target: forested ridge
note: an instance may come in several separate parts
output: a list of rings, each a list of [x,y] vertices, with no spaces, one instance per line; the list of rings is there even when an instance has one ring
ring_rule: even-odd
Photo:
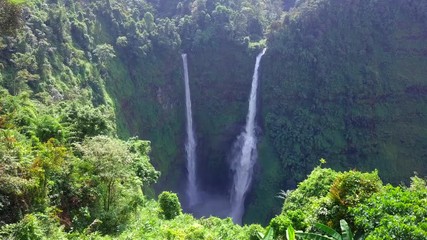
[[[385,0],[132,0],[73,1],[69,0],[0,0],[0,239],[294,239],[427,239],[427,188],[426,184],[427,114],[427,1],[399,0],[392,4]],[[187,53],[199,160],[198,174],[202,190],[218,194],[228,194],[232,178],[229,166],[230,146],[244,125],[254,58],[264,46],[268,48],[260,69],[259,109],[257,133],[259,152],[252,185],[245,205],[244,226],[235,225],[230,218],[204,217],[197,219],[186,212],[185,179],[185,106],[181,53]]]

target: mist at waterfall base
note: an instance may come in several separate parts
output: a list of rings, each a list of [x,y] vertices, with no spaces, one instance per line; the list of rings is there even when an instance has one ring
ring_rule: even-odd
[[[196,174],[195,141],[193,147],[194,159],[188,159],[191,157],[190,140],[192,135],[194,141],[194,135],[193,128],[188,123],[192,123],[191,114],[191,102],[189,98],[188,73],[186,54],[182,55],[184,65],[186,89],[187,128],[187,140],[186,144],[187,160],[187,177],[186,198],[183,205],[185,211],[190,212],[196,217],[210,216],[225,217],[231,217],[235,223],[242,224],[242,219],[244,212],[244,204],[246,196],[252,182],[253,168],[256,162],[257,154],[257,147],[256,149],[257,140],[255,132],[256,124],[255,120],[257,109],[256,105],[257,101],[258,81],[258,70],[262,57],[265,53],[267,49],[263,49],[263,51],[257,56],[252,80],[248,112],[246,119],[246,124],[241,134],[239,134],[230,151],[231,160],[230,161],[230,169],[233,175],[233,181],[231,189],[223,194],[211,193],[201,190],[196,184]],[[193,176],[194,182],[194,186],[191,181]],[[189,160],[194,160],[193,164]],[[192,195],[193,192],[198,196]]]

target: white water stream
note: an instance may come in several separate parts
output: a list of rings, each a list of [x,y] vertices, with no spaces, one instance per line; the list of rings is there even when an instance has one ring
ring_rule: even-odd
[[[234,173],[230,199],[231,207],[231,217],[235,223],[241,224],[244,211],[244,203],[246,195],[252,180],[253,168],[256,161],[257,153],[256,145],[257,141],[255,134],[255,118],[257,109],[256,107],[257,99],[258,77],[258,70],[262,57],[265,53],[267,49],[263,49],[263,51],[257,56],[254,71],[250,96],[249,101],[249,108],[244,131],[239,136],[235,145],[235,147],[239,148],[236,155],[232,160],[231,167]]]
[[[187,122],[186,127],[187,133],[187,137],[185,145],[187,158],[187,163],[186,165],[188,173],[188,179],[186,192],[188,199],[190,207],[198,203],[198,192],[196,174],[196,142],[194,133],[191,102],[188,71],[187,58],[187,54],[182,54],[183,65],[184,69],[185,90],[186,104],[186,118]]]

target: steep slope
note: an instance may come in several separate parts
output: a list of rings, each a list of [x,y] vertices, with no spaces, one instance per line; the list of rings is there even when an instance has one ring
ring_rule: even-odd
[[[427,142],[425,126],[427,122],[426,108],[427,48],[426,14],[427,3],[407,0],[390,4],[386,1],[354,0],[343,1],[325,0],[323,1],[300,1],[296,7],[284,17],[282,27],[272,33],[269,40],[270,50],[263,73],[266,83],[263,89],[263,98],[265,127],[285,170],[285,176],[300,180],[320,157],[326,158],[331,166],[338,169],[356,168],[366,170],[378,168],[383,178],[388,182],[397,183],[404,181],[415,171],[423,175],[427,173],[427,166],[425,162]]]
[[[387,1],[353,0],[342,1],[328,0],[297,1],[294,8],[287,12],[280,23],[273,23],[268,38],[268,50],[261,71],[261,103],[264,140],[272,148],[260,153],[259,169],[246,215],[249,219],[263,219],[259,212],[265,213],[264,205],[275,202],[270,195],[280,189],[293,188],[318,162],[320,158],[326,158],[329,166],[338,169],[358,168],[367,171],[379,168],[381,177],[386,181],[396,184],[407,180],[416,171],[422,176],[427,175],[426,153],[427,142],[426,133],[427,116],[425,112],[427,101],[425,92],[427,76],[427,47],[426,14],[427,4],[423,2],[406,0],[391,4]]]

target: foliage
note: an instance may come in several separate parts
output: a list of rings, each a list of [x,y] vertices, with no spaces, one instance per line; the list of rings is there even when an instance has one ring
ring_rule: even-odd
[[[108,115],[108,111],[105,107],[101,107],[95,108],[87,105],[83,106],[79,106],[78,104],[72,103],[67,105],[63,104],[60,110],[62,113],[61,122],[66,126],[69,133],[69,139],[72,141],[82,141],[86,137],[93,137],[99,135],[106,135],[112,133],[112,128],[110,124],[110,120]]]
[[[345,220],[340,220],[340,224],[342,233],[341,234],[337,232],[333,229],[325,225],[318,223],[314,226],[323,232],[328,235],[316,234],[318,233],[312,233],[296,232],[296,236],[300,236],[304,238],[305,239],[310,239],[325,240],[329,239],[340,240],[353,240],[353,235],[350,228]]]
[[[74,205],[77,204],[77,211],[72,211],[72,215],[81,222],[76,224],[89,223],[98,218],[101,222],[99,229],[104,232],[108,232],[117,231],[117,228],[125,224],[130,215],[142,201],[141,188],[143,184],[155,182],[157,178],[156,172],[152,166],[148,163],[146,153],[136,152],[131,151],[128,144],[121,140],[105,136],[96,136],[91,138],[87,138],[82,144],[76,144],[78,155],[81,155],[81,159],[76,160],[73,167],[75,171],[72,175],[73,182],[70,187],[74,194]],[[138,176],[138,171],[146,174],[141,177]]]
[[[426,204],[427,194],[426,181],[418,177],[414,177],[412,183],[411,188],[401,187],[395,187],[388,185],[383,188],[380,192],[374,194],[363,202],[351,209],[351,213],[355,216],[355,223],[356,227],[365,233],[366,239],[425,239],[427,235],[426,222],[427,213]],[[413,190],[414,184],[420,186]]]
[[[346,219],[353,227],[353,222],[350,217],[349,210],[350,208],[355,206],[382,189],[382,182],[379,177],[377,171],[370,173],[364,173],[357,171],[347,171],[349,172],[344,172],[337,175],[330,189],[327,197],[322,202],[320,207],[317,211],[317,218],[332,227],[337,228],[340,226],[340,219]]]
[[[0,132],[0,209],[0,218],[2,223],[16,222],[22,217],[23,213],[29,210],[33,195],[36,184],[35,179],[31,177],[30,169],[31,163],[31,154],[28,150],[28,145],[30,145],[24,136],[15,131],[1,129]]]
[[[291,224],[287,229],[286,232],[286,239],[289,240],[295,240],[296,238],[296,234],[294,229]]]
[[[269,228],[266,234],[265,235],[261,233],[259,235],[260,239],[265,240],[273,240],[274,238],[274,230],[273,228]]]
[[[0,236],[4,239],[29,240],[27,239],[40,239],[44,240],[51,239],[59,239],[57,240],[68,239],[66,234],[63,230],[63,226],[60,226],[58,219],[54,217],[55,211],[54,209],[50,209],[45,213],[41,213],[29,214],[24,217],[20,222],[13,224],[7,225],[1,228],[0,229]]]
[[[181,214],[173,219],[167,220],[162,217],[158,217],[161,210],[159,203],[151,200],[144,203],[143,207],[140,208],[138,214],[132,219],[132,223],[123,233],[116,237],[118,239],[198,239],[207,239],[211,240],[218,239],[230,239],[243,240],[252,239],[254,231],[252,226],[239,226],[233,223],[230,218],[222,219],[215,217],[196,219],[190,215],[186,214]],[[259,226],[255,227],[259,230]]]
[[[237,227],[230,221],[213,218],[197,220],[184,213],[170,220],[158,219],[159,205],[143,198],[141,187],[160,180],[157,189],[178,189],[184,171],[182,138],[184,131],[182,69],[179,52],[188,52],[200,154],[205,163],[200,165],[201,185],[210,191],[222,192],[228,184],[229,176],[218,179],[218,172],[228,172],[227,150],[244,120],[254,55],[262,46],[270,47],[261,70],[262,81],[260,103],[260,138],[265,144],[260,147],[259,168],[247,208],[252,221],[264,220],[274,212],[272,197],[277,190],[291,188],[311,170],[320,155],[331,159],[327,166],[336,169],[379,169],[386,182],[399,182],[411,175],[415,168],[422,174],[427,171],[423,159],[427,133],[425,127],[425,53],[426,40],[423,33],[427,20],[427,4],[423,1],[405,0],[392,4],[384,0],[345,0],[257,1],[248,0],[140,1],[113,0],[105,1],[32,0],[23,5],[21,0],[0,0],[0,225],[12,223],[9,233],[15,232],[55,239],[42,228],[54,228],[63,233],[57,222],[58,218],[72,238],[104,238],[97,231],[124,238],[248,239],[258,227]],[[389,211],[374,226],[367,226],[357,209],[374,197],[386,196],[376,173],[338,172],[316,168],[307,180],[286,197],[282,213],[271,221],[269,229],[277,236],[284,237],[289,224],[300,230],[309,230],[315,221],[338,228],[340,218],[346,219],[350,227],[373,238],[381,238],[386,231],[408,238],[423,238],[426,224],[407,212],[401,227]],[[415,177],[411,187],[400,189],[393,201],[423,191],[426,182]],[[117,135],[125,139],[136,133],[152,143],[133,138],[126,141],[116,139]],[[166,177],[161,178],[149,161],[148,154]],[[288,10],[294,2],[296,6],[287,12],[281,11],[284,4]],[[46,225],[41,214],[55,223]],[[56,207],[58,211],[47,214],[48,207]],[[136,219],[138,224],[132,225],[130,219]]]
[[[320,207],[320,198],[327,195],[338,173],[330,169],[326,168],[316,167],[307,178],[307,179],[301,182],[296,190],[288,192],[284,194],[285,199],[282,210],[282,214],[272,219],[270,223],[270,226],[275,229],[276,235],[285,236],[287,228],[292,225],[296,230],[304,230],[311,224],[315,217],[313,215],[314,211]]]
[[[31,214],[44,212],[49,208],[58,209],[49,213],[48,219],[59,221],[67,227],[81,230],[88,229],[87,233],[96,230],[106,232],[117,231],[120,226],[124,226],[131,215],[143,200],[141,189],[156,181],[159,175],[149,161],[150,143],[133,138],[126,142],[116,138],[99,135],[92,137],[98,129],[106,128],[108,121],[97,115],[77,115],[78,123],[88,122],[90,124],[83,125],[80,134],[84,141],[80,143],[67,130],[78,127],[67,124],[70,118],[53,117],[63,114],[59,111],[51,115],[47,114],[57,108],[48,110],[40,107],[36,110],[36,106],[25,93],[14,97],[2,91],[2,103],[0,111],[1,126],[0,131],[0,224],[13,223],[18,225],[6,225],[6,235],[14,234],[18,231],[27,234],[48,236],[44,228],[39,232],[37,220]],[[76,104],[72,104],[71,108],[80,109]],[[57,225],[54,231],[63,232]],[[85,120],[84,116],[88,116],[90,121]],[[67,117],[72,117],[72,110]]]
[[[96,56],[100,65],[103,67],[101,68],[105,68],[108,61],[115,57],[113,46],[112,46],[109,44],[100,44],[102,45],[97,45],[96,47],[93,51],[94,56]]]
[[[13,97],[4,92],[0,114],[3,123],[0,129],[0,146],[1,152],[0,169],[1,175],[0,200],[1,204],[0,213],[3,222],[14,222],[18,220],[27,212],[37,210],[42,210],[57,199],[52,193],[55,188],[65,169],[65,164],[70,158],[70,152],[61,143],[62,135],[60,131],[63,127],[58,123],[50,124],[45,124],[46,120],[46,115],[36,113],[33,104],[25,94]]]
[[[384,181],[398,184],[402,178],[409,178],[414,171],[425,171],[421,149],[425,149],[425,132],[421,129],[426,120],[424,116],[406,118],[424,108],[425,104],[415,105],[412,97],[425,99],[418,86],[424,79],[426,61],[419,61],[421,56],[415,53],[410,49],[426,46],[426,38],[422,37],[410,40],[403,36],[411,36],[421,31],[426,23],[426,4],[407,0],[402,1],[392,6],[386,1],[371,1],[303,0],[296,2],[295,7],[285,14],[281,20],[272,24],[268,36],[269,53],[265,57],[264,62],[262,95],[263,117],[266,131],[277,153],[286,176],[292,175],[296,181],[301,181],[304,177],[315,165],[319,155],[329,159],[328,166],[337,169],[346,169],[355,168],[364,170],[379,169]],[[422,141],[415,143],[407,142],[415,136],[421,137]],[[411,163],[400,165],[402,158],[406,155]],[[405,57],[395,56],[395,52],[405,52]],[[402,69],[405,69],[405,80],[401,79]],[[415,91],[409,94],[407,87]]]
[[[135,136],[134,138],[130,138],[127,142],[128,148],[131,153],[135,154],[136,157],[133,162],[133,169],[135,170],[136,174],[141,180],[147,186],[156,182],[160,176],[160,172],[155,170],[151,164],[149,160],[149,155],[151,151],[151,142],[147,141],[138,140]]]
[[[50,139],[53,138],[59,141],[60,141],[64,140],[65,130],[62,126],[58,121],[58,120],[49,115],[45,115],[45,116],[40,117],[36,123],[35,122],[36,127],[35,132],[36,137],[42,142],[46,142]]]
[[[169,220],[174,218],[183,213],[182,212],[182,211],[180,203],[178,197],[175,193],[164,191],[159,195],[158,199],[161,210],[163,215],[164,215],[165,219]]]
[[[380,231],[378,224],[384,216],[384,222],[390,223],[392,222],[386,213],[382,213],[377,209],[389,209],[385,203],[382,196],[386,196],[393,195],[393,191],[394,187],[388,186],[383,186],[377,171],[367,173],[356,171],[340,172],[336,172],[330,169],[325,169],[318,167],[313,170],[306,180],[299,184],[296,190],[284,194],[285,199],[282,213],[271,220],[270,227],[274,228],[277,238],[284,238],[286,235],[286,231],[290,226],[294,227],[298,230],[309,231],[313,231],[311,225],[325,232],[331,234],[337,229],[341,229],[342,233],[339,237],[352,236],[351,232],[355,232],[358,237],[365,235],[370,237],[369,233]],[[425,181],[417,177],[413,177],[412,189],[420,189],[412,192],[408,191],[407,196],[413,194],[414,199],[421,199],[425,191]],[[402,211],[402,216],[406,216],[403,200],[395,198],[384,198],[390,200],[389,205],[396,204],[396,208],[398,208]],[[424,218],[422,208],[418,208],[421,215],[416,218],[407,218],[408,226],[414,226],[421,220],[415,220]],[[305,233],[303,237],[320,237],[315,233]],[[414,210],[415,202],[414,205],[407,205],[408,209]],[[382,230],[381,234],[371,236],[380,236],[386,232]],[[399,210],[395,209],[393,213],[398,214]],[[416,229],[412,229],[416,232],[423,228]],[[421,206],[422,202],[416,202]],[[395,225],[386,225],[390,227]],[[378,219],[374,219],[375,215]],[[396,225],[396,229],[400,228]],[[399,217],[395,215],[392,217]]]
[[[21,21],[20,16],[21,18],[21,13],[22,9],[20,5],[21,4],[26,0],[0,0],[0,36],[2,36],[8,34],[13,34],[20,25]]]

